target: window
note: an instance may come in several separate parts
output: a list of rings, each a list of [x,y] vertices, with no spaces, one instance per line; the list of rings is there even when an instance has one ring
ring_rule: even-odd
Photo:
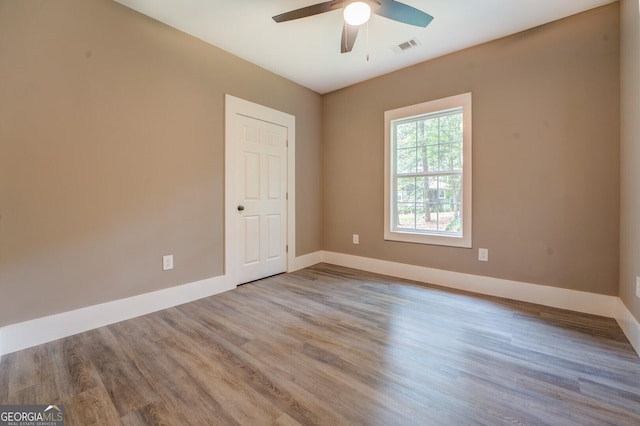
[[[385,112],[385,239],[390,240],[471,248],[471,93],[459,95]]]

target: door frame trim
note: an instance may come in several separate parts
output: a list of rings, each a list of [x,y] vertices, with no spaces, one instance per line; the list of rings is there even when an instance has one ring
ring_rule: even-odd
[[[225,160],[224,187],[225,197],[224,220],[225,225],[224,232],[224,273],[232,283],[237,284],[236,257],[236,240],[230,237],[233,233],[233,219],[235,212],[235,206],[232,182],[232,162],[230,145],[231,141],[231,120],[236,115],[241,115],[258,119],[288,128],[287,135],[288,139],[287,152],[287,191],[288,195],[287,208],[287,242],[288,250],[286,258],[286,272],[293,271],[296,249],[295,240],[295,116],[252,102],[225,93],[225,133],[224,152]]]

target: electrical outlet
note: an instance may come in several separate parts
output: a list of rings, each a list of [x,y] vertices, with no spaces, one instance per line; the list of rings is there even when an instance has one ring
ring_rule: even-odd
[[[163,257],[163,271],[170,270],[174,268],[173,261],[173,255],[166,255],[164,256]]]
[[[353,234],[353,244],[359,244],[359,234]]]
[[[639,299],[640,297],[640,276],[637,276],[636,279],[636,295]]]
[[[489,258],[488,259],[489,253],[489,252],[487,248],[479,248],[478,251],[478,260],[481,261],[488,262]]]

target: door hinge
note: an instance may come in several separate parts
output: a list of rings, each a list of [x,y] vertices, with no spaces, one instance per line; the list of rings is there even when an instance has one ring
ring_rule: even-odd
[[[288,191],[286,194],[286,200],[288,200]]]
[[[286,250],[285,250],[288,254],[288,245],[286,245]]]

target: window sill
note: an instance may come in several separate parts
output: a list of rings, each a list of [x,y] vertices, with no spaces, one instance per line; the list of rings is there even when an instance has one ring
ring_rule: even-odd
[[[395,241],[422,244],[466,248],[472,248],[471,236],[464,236],[438,235],[407,232],[395,231],[385,231],[384,239],[388,241]]]

